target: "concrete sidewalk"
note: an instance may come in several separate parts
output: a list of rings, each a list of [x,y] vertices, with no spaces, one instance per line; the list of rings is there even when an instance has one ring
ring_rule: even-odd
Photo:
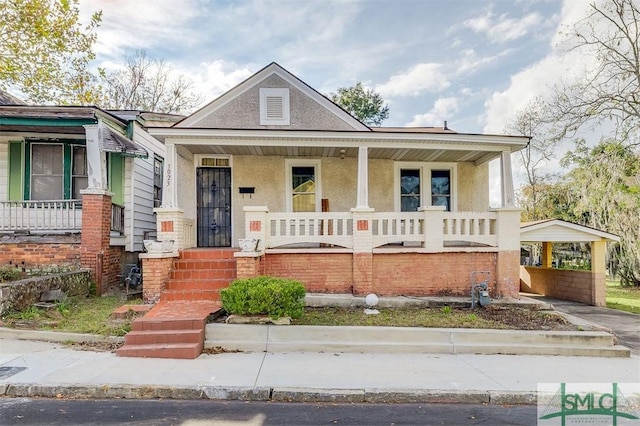
[[[215,355],[202,355],[194,360],[135,358],[116,357],[114,353],[75,350],[58,343],[23,340],[5,329],[0,331],[0,394],[5,396],[97,398],[119,397],[124,398],[236,399],[245,400],[363,402],[445,402],[511,404],[535,404],[538,383],[612,383],[640,383],[640,358],[634,355],[630,358],[570,357],[566,356],[410,354],[325,353],[296,352],[286,353],[226,353]]]

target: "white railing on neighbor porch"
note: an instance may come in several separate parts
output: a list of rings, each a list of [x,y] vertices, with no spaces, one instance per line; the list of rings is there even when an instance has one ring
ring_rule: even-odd
[[[304,245],[327,247],[337,246],[352,249],[371,249],[391,244],[424,248],[431,251],[441,249],[446,246],[471,247],[477,246],[498,247],[498,215],[496,211],[482,212],[447,212],[431,208],[422,211],[405,213],[364,211],[316,213],[271,213],[264,209],[249,207],[245,209],[246,237],[261,239],[261,249],[275,248],[290,245],[297,247]]]
[[[80,231],[82,224],[82,207],[81,200],[47,200],[45,201],[4,201],[0,202],[0,231]]]

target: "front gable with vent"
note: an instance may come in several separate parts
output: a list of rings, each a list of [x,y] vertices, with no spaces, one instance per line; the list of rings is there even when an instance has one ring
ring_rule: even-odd
[[[233,129],[319,130],[348,131],[370,131],[370,129],[322,95],[285,70],[277,64],[273,63],[268,66],[179,123],[175,127]]]

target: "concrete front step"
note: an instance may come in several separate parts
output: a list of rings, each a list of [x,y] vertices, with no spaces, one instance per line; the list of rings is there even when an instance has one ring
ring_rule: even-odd
[[[150,318],[142,317],[144,318],[139,318],[133,321],[132,326],[132,331],[152,331],[183,330],[197,330],[202,329],[206,326],[207,319],[195,318],[181,318],[177,319],[163,318]]]
[[[117,356],[130,357],[166,358],[181,359],[195,359],[202,353],[203,347],[203,342],[196,343],[175,343],[130,345],[126,345],[116,350]]]
[[[197,290],[217,290],[228,287],[230,280],[226,279],[178,279],[171,280],[166,284],[165,291],[174,291]]]
[[[234,253],[238,251],[238,249],[228,248],[192,248],[180,251],[180,259],[199,259],[203,260],[224,259],[234,259]]]
[[[165,290],[161,295],[160,302],[184,301],[186,302],[191,301],[219,301],[220,299],[219,289],[217,290]]]
[[[125,336],[125,345],[138,345],[161,344],[194,343],[199,343],[203,342],[205,333],[204,328],[199,329],[193,329],[187,330],[183,329],[161,330],[132,331]]]
[[[630,351],[626,348],[614,345],[613,335],[603,332],[565,332],[514,330],[446,329],[403,327],[356,327],[334,326],[287,326],[253,325],[207,324],[206,329],[205,347],[221,346],[231,350],[279,352],[304,351],[317,352],[409,353],[484,354],[524,354],[617,357],[630,357]]]

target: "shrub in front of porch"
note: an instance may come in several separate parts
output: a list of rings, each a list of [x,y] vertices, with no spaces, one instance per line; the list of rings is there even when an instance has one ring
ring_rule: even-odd
[[[266,276],[259,276],[250,278],[234,280],[228,288],[220,290],[223,309],[231,314],[240,315],[268,315],[274,319],[282,317],[300,318],[304,312],[305,289],[302,283],[296,280]]]

